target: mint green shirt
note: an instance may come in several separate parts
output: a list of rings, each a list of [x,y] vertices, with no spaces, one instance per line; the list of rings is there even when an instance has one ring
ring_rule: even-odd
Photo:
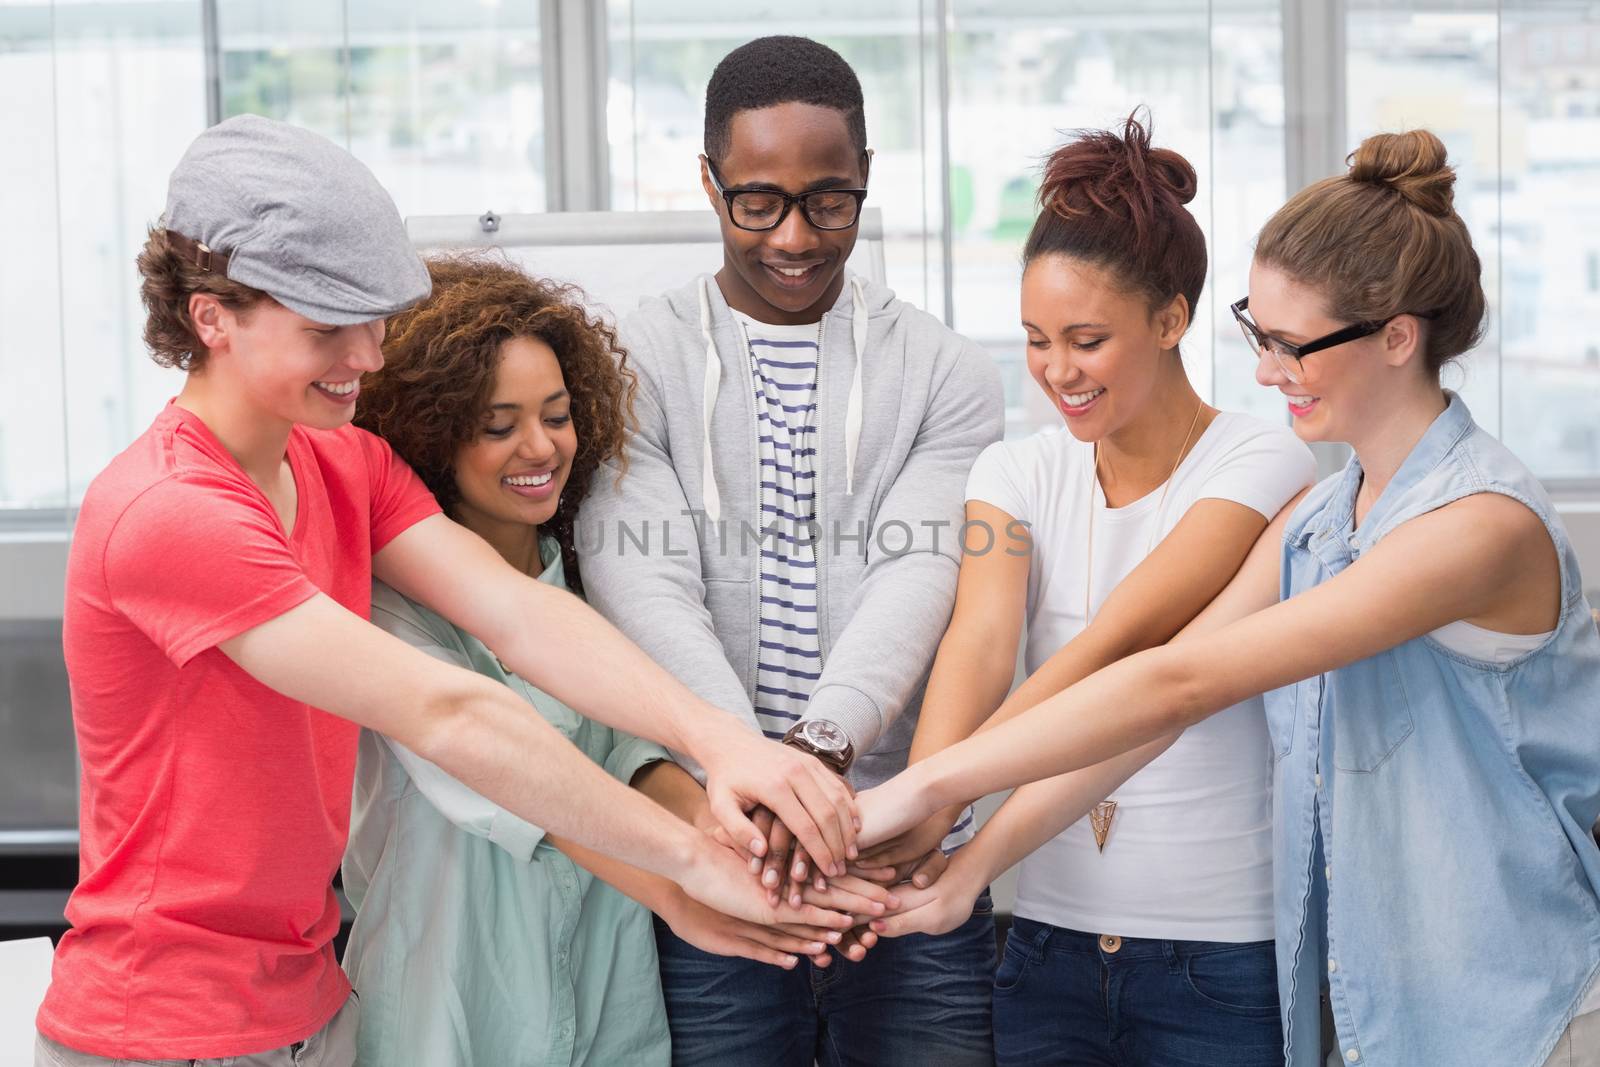
[[[550,1067],[669,1064],[670,1043],[649,911],[589,874],[544,840],[544,831],[494,804],[402,746],[365,729],[361,734],[350,838],[342,868],[345,890],[358,912],[343,962],[361,1001],[358,1065],[365,1067]],[[430,655],[508,685],[588,756],[625,784],[645,764],[670,757],[663,748],[588,719],[503,668],[483,643],[377,581],[373,585],[372,622]],[[566,589],[560,554],[552,540],[543,542],[543,582]]]

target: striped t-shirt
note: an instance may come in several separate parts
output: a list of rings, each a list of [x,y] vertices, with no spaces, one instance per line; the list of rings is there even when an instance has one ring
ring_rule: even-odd
[[[772,531],[763,538],[760,559],[760,603],[754,707],[759,724],[768,738],[779,739],[802,717],[823,665],[818,626],[816,527],[816,486],[818,427],[815,392],[820,358],[820,323],[795,326],[764,324],[735,311],[745,337],[755,402],[760,470],[760,504],[763,528]],[[948,852],[974,837],[973,811],[969,806],[941,845]]]
[[[760,475],[761,526],[766,532],[760,546],[760,604],[754,702],[758,722],[768,737],[781,738],[802,715],[822,668],[817,595],[817,555],[815,543],[816,491],[817,421],[815,393],[820,353],[820,323],[796,326],[770,325],[737,313],[745,335],[755,404]]]

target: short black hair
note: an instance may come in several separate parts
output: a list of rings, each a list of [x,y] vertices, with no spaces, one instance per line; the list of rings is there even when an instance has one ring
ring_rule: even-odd
[[[767,36],[738,47],[722,59],[713,72],[706,91],[704,151],[714,163],[724,157],[729,149],[729,131],[733,116],[739,112],[795,102],[836,109],[844,115],[851,140],[858,151],[866,152],[867,144],[862,90],[855,72],[835,50],[808,38],[795,36]]]

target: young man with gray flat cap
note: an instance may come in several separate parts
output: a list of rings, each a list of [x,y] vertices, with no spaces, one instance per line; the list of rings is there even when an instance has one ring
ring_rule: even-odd
[[[758,737],[681,685],[576,598],[519,574],[478,537],[443,517],[431,494],[379,438],[349,426],[363,373],[381,367],[384,318],[427,296],[430,281],[389,198],[366,168],[324,138],[282,123],[242,115],[202,133],[172,174],[165,216],[139,256],[148,343],[157,362],[186,371],[182,391],[86,491],[68,567],[64,640],[82,768],[80,874],[39,1021],[35,1064],[58,1067],[150,1060],[260,1067],[351,1064],[357,1004],[331,949],[341,916],[330,884],[346,844],[359,726],[385,733],[523,819],[678,882],[693,898],[743,919],[848,928],[850,917],[816,908],[772,907],[736,855],[611,778],[506,687],[431,658],[366,622],[373,577],[480,637],[514,672],[594,719],[694,755],[710,772],[713,813],[735,841],[757,839],[746,811],[759,803],[804,829],[807,845],[841,866],[853,854],[854,810],[846,787],[812,760]]]

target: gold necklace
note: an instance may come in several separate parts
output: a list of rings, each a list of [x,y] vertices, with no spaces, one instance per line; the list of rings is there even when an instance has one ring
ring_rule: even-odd
[[[1085,569],[1084,627],[1089,626],[1092,586],[1094,515],[1094,489],[1098,478],[1099,452],[1097,440],[1094,447],[1088,498],[1088,545]],[[1160,532],[1165,501],[1174,476],[1183,459],[1205,407],[1203,399],[1199,404],[1167,478],[1164,483],[1156,508],[1151,539],[1147,547],[1146,558],[1151,554]],[[1098,803],[1090,812],[1091,829],[1100,852],[1104,851],[1117,807],[1117,801],[1107,799]]]

